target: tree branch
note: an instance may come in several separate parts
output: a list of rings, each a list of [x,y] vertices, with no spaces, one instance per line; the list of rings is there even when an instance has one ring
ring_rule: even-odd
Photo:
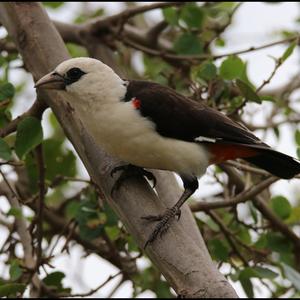
[[[260,50],[280,44],[282,44],[293,41],[299,38],[299,36],[296,36],[288,38],[282,40],[270,43],[265,44],[261,46],[256,47],[252,47],[242,50],[235,51],[223,54],[217,55],[208,54],[192,55],[184,55],[174,54],[170,53],[165,50],[156,50],[140,44],[136,42],[130,40],[123,37],[122,40],[125,44],[137,50],[139,50],[147,54],[152,56],[156,56],[169,59],[182,61],[183,60],[187,61],[192,64],[199,63],[199,61],[208,59],[217,60],[229,56],[242,54]]]
[[[8,123],[5,127],[1,128],[0,129],[0,137],[2,137],[2,138],[16,131],[18,124],[24,119],[29,116],[34,116],[38,118],[40,118],[47,107],[47,106],[44,102],[40,100],[36,100],[30,109],[26,112],[19,116],[15,119]]]
[[[37,146],[36,151],[36,157],[38,168],[39,180],[38,184],[39,188],[39,196],[37,199],[37,204],[36,225],[37,247],[37,254],[36,267],[37,271],[38,271],[40,264],[41,266],[42,258],[42,247],[43,231],[44,209],[44,205],[46,189],[45,182],[45,165],[44,161],[43,148],[42,144],[41,144]]]
[[[204,211],[208,211],[214,209],[222,208],[227,207],[231,207],[235,206],[240,203],[243,203],[262,192],[262,191],[268,187],[273,183],[279,180],[281,178],[273,177],[269,177],[269,178],[265,180],[260,182],[256,185],[251,186],[250,188],[242,192],[228,201],[203,202],[199,202],[190,204],[190,207],[193,212]]]
[[[0,52],[3,51],[7,51],[9,53],[17,53],[17,49],[14,44],[14,43],[11,42],[6,40],[7,39],[0,39]]]
[[[257,195],[252,198],[253,203],[266,219],[269,220],[271,226],[275,229],[282,233],[283,235],[287,237],[292,241],[293,241],[295,248],[295,256],[299,258],[300,241],[300,237],[296,235],[292,229],[287,225],[280,220],[271,210],[267,205],[264,200],[260,195]],[[235,180],[239,184],[245,186],[244,182],[243,181],[239,175],[235,176]],[[276,179],[274,177],[270,177],[269,180],[271,180],[272,178]],[[228,168],[232,169],[232,168],[227,166],[227,168]],[[234,170],[233,171],[233,173],[237,173]]]
[[[32,240],[28,230],[27,229],[26,219],[22,216],[20,216],[15,218],[16,229],[23,247],[24,255],[24,264],[27,269],[31,271],[35,271],[36,260],[32,246]],[[21,211],[20,199],[19,196],[7,179],[7,178],[0,168],[0,173],[4,181],[4,182],[0,184],[0,194],[6,196],[12,208],[14,208]],[[41,283],[36,273],[32,273],[32,289],[30,293],[31,297],[39,297],[41,285]]]
[[[185,4],[185,2],[162,2],[158,3],[154,3],[149,5],[132,7],[125,10],[120,13],[114,15],[106,18],[104,19],[98,18],[94,20],[89,21],[86,25],[89,29],[92,34],[97,34],[97,32],[102,30],[104,26],[120,25],[122,27],[128,20],[129,19],[139,14],[145,13],[145,12],[160,8],[164,8],[172,6],[181,6]]]

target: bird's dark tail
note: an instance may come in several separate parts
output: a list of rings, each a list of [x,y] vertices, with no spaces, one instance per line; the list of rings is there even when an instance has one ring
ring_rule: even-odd
[[[292,157],[282,153],[276,151],[271,149],[265,149],[258,152],[261,154],[243,159],[269,172],[274,175],[285,179],[289,179],[300,173],[300,161]]]

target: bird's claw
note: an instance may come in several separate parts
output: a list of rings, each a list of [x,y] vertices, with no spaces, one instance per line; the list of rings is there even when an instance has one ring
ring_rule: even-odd
[[[173,218],[177,216],[177,222],[180,218],[181,214],[181,210],[175,206],[170,209],[167,209],[167,210],[164,214],[155,216],[156,215],[143,216],[142,219],[153,222],[155,221],[159,221],[150,235],[144,246],[144,249],[146,249],[147,245],[151,243],[156,239],[159,234],[160,238],[167,232],[170,226],[170,223]]]
[[[118,190],[123,182],[127,179],[131,177],[136,177],[143,176],[147,178],[148,180],[153,182],[153,189],[156,185],[156,179],[154,175],[150,172],[140,167],[135,166],[130,164],[128,165],[124,165],[115,167],[110,173],[111,177],[113,177],[115,173],[120,172],[118,171],[123,171],[123,172],[116,181],[113,187],[112,186],[111,195],[112,195],[114,191]]]
[[[124,165],[120,166],[114,167],[110,173],[110,176],[113,177],[115,173],[116,173],[123,170],[125,171],[127,166],[128,165]]]
[[[152,188],[154,189],[156,185],[157,181],[155,176],[151,172],[144,169],[142,169],[143,171],[143,177],[144,175],[147,179],[153,183]]]

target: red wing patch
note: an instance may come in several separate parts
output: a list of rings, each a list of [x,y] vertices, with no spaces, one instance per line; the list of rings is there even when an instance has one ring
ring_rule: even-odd
[[[141,105],[141,101],[139,99],[135,98],[132,99],[132,104],[135,109],[140,109]]]
[[[255,156],[258,154],[258,150],[250,147],[245,146],[220,144],[213,144],[208,146],[209,150],[213,156],[210,161],[211,164],[217,164],[227,160],[239,158],[245,158]]]

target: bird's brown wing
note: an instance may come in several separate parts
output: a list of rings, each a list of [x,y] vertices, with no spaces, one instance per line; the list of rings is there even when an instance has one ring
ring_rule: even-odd
[[[143,116],[152,120],[156,127],[156,131],[161,135],[167,137],[185,141],[201,143],[210,149],[213,156],[211,163],[218,163],[230,159],[243,158],[259,167],[264,169],[277,176],[284,178],[291,178],[300,172],[300,163],[294,158],[274,150],[260,140],[246,128],[216,110],[201,104],[181,95],[175,91],[167,87],[152,82],[144,81],[134,81],[129,81],[126,95],[123,101],[132,101],[133,105]]]
[[[253,144],[268,146],[263,143],[254,135],[244,127],[228,118],[223,114],[209,107],[199,103],[181,95],[172,89],[152,82],[144,81],[130,81],[127,94],[124,100],[138,99],[140,103],[138,108],[142,116],[150,119],[155,123],[157,132],[161,135],[167,137],[193,142],[199,137],[215,138],[217,143],[222,143],[229,142],[243,144]]]

